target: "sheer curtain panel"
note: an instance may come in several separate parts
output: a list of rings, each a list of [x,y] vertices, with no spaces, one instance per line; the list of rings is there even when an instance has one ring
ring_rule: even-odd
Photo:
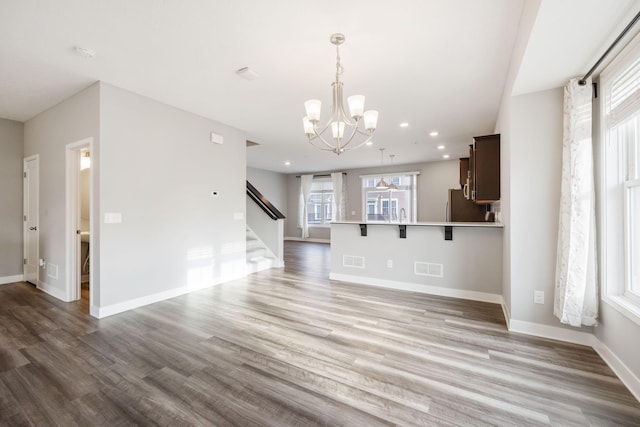
[[[590,79],[585,86],[580,86],[577,79],[571,79],[564,89],[564,117],[561,191],[554,301],[554,315],[558,317],[562,323],[577,327],[584,325],[597,325],[598,301],[595,226],[595,201],[592,144],[592,87]]]
[[[308,212],[308,201],[313,181],[313,175],[301,175],[300,200],[299,211],[301,214],[301,222],[300,220],[302,231],[302,238],[305,239],[309,237]]]
[[[340,221],[344,219],[345,202],[344,197],[343,174],[341,171],[336,173],[331,173],[331,177],[333,189],[333,197],[335,205],[333,221]]]

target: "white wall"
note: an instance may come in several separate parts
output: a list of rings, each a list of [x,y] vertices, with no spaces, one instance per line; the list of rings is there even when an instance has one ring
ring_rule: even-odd
[[[345,170],[346,196],[346,213],[345,220],[362,221],[362,184],[360,176],[379,173],[382,171],[386,174],[394,172],[408,172],[419,171],[418,180],[418,210],[417,220],[422,222],[439,221],[445,221],[445,212],[448,195],[447,190],[451,188],[460,188],[459,181],[459,159],[442,161],[414,164],[388,166],[382,169],[378,167]],[[285,236],[299,238],[301,233],[300,228],[297,227],[297,217],[300,179],[293,175],[288,175],[288,207],[290,220],[285,223]],[[311,227],[310,232],[310,238],[330,239],[330,228]],[[316,174],[323,174],[330,173],[320,171]]]
[[[20,276],[23,272],[23,256],[22,205],[23,137],[24,125],[19,122],[0,118],[0,248],[0,284],[3,277],[10,281],[12,276]]]
[[[287,175],[279,173],[255,168],[247,167],[247,180],[257,189],[284,215],[288,218],[288,198]]]
[[[122,213],[122,224],[101,224],[101,240],[100,302],[102,313],[111,313],[130,306],[132,299],[138,299],[133,305],[153,301],[245,275],[245,229],[246,159],[245,134],[235,129],[109,85],[101,83],[100,117],[101,127],[101,161],[100,216],[108,212]],[[224,136],[224,145],[212,144],[208,135],[213,131]],[[210,197],[213,190],[220,192],[217,198]]]
[[[40,270],[40,288],[60,298],[66,298],[66,286],[68,278],[66,268],[65,227],[65,145],[91,137],[94,138],[94,151],[92,155],[96,160],[99,156],[99,85],[96,83],[48,110],[27,121],[24,127],[24,156],[39,154],[40,179],[39,184],[39,257],[58,267],[58,278],[48,276],[44,270]],[[92,190],[97,191],[100,179],[96,179]],[[98,205],[98,200],[94,199],[94,210]],[[94,272],[97,268],[97,263],[94,263]],[[99,258],[93,253],[94,260]],[[98,238],[96,233],[93,238]]]
[[[510,230],[510,280],[511,318],[517,320],[545,325],[570,328],[560,323],[553,313],[553,298],[555,286],[555,271],[561,175],[563,115],[563,88],[557,88],[545,91],[513,97],[510,104],[510,134],[508,139],[509,167],[508,226]],[[545,305],[533,304],[535,290],[545,291]],[[593,327],[582,327],[580,332],[593,332]]]

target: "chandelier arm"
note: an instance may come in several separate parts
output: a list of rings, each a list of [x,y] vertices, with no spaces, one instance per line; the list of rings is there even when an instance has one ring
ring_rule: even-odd
[[[372,137],[372,135],[368,135],[370,136],[362,142],[355,146],[353,146],[346,148],[346,146],[342,146],[345,151],[350,150],[354,150],[359,148],[371,141]]]
[[[328,151],[335,152],[335,149],[333,148],[327,148],[314,144],[311,139],[309,139],[309,143],[315,148],[325,151]]]
[[[358,130],[358,127],[356,126],[352,126],[352,130],[351,134],[347,139],[346,141],[342,146],[343,149],[347,149],[346,148],[353,139],[355,136]]]
[[[314,125],[314,127],[315,137],[310,138],[310,141],[316,139],[316,138],[323,142],[329,149],[333,151],[336,148],[331,144],[330,144],[322,137],[322,133],[326,130],[326,126],[325,128],[322,132],[318,133],[315,127]]]

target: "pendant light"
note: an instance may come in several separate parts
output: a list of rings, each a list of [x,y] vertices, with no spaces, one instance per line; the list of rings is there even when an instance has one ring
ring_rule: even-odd
[[[398,186],[391,181],[391,179],[390,178],[389,189],[390,191],[394,191],[399,190]],[[393,166],[393,160],[395,156],[396,155],[390,155],[390,164],[392,168]]]
[[[385,190],[389,189],[389,187],[388,183],[384,180],[382,172],[381,171],[381,176],[380,181],[376,184],[375,188],[379,190]],[[381,170],[383,166],[383,160],[384,152],[385,148],[380,148],[381,158]]]

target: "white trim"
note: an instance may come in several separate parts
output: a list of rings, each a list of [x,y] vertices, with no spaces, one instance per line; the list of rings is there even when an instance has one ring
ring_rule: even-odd
[[[592,333],[579,332],[574,330],[551,326],[514,319],[510,319],[509,324],[509,331],[545,338],[553,339],[567,342],[589,346],[592,346],[594,342],[595,337]]]
[[[592,347],[612,370],[638,401],[640,401],[640,379],[625,365],[623,361],[618,358],[616,354],[612,351],[603,343],[594,336],[594,342]]]
[[[298,241],[302,242],[323,243],[327,243],[327,244],[331,242],[330,239],[309,238],[305,239],[300,238],[296,237],[285,237],[284,240],[287,241]]]
[[[507,329],[510,329],[510,325],[511,319],[509,309],[504,301],[501,305],[503,313],[507,327]]]
[[[633,322],[638,325],[640,325],[640,315],[639,306],[633,301],[623,295],[608,295],[604,294],[602,298],[602,301]]]
[[[39,195],[40,191],[39,184],[40,181],[39,154],[35,154],[23,158],[23,177],[27,169],[27,163],[34,160],[36,161],[38,174],[38,181],[36,187],[36,198],[38,207],[37,210],[37,222],[36,227],[38,228],[36,236],[36,260],[37,264],[36,273],[36,282],[40,281],[40,262],[39,239],[40,228],[39,213]],[[27,260],[27,234],[26,223],[22,221],[23,233],[23,258]],[[23,220],[27,214],[26,209],[26,202],[27,192],[26,183],[23,178]],[[23,266],[23,281],[27,276],[24,264]]]
[[[366,285],[382,287],[394,289],[455,298],[494,303],[503,305],[504,301],[502,295],[476,291],[447,288],[429,285],[406,282],[395,281],[368,277],[337,273],[330,273],[330,279],[332,280],[356,283]]]
[[[81,150],[85,148],[89,150],[92,156],[92,164],[89,172],[90,188],[90,216],[89,220],[91,233],[95,235],[93,204],[93,193],[94,171],[96,163],[94,150],[93,137],[90,137],[65,145],[65,226],[66,282],[65,286],[66,292],[66,301],[73,301],[81,298],[81,284],[79,256],[79,236],[75,233],[80,224],[79,217],[79,182],[80,164],[79,160]],[[94,267],[89,272],[90,294],[90,306],[93,302],[94,294],[97,290],[93,277]],[[93,236],[89,240],[89,253],[93,254]],[[92,263],[96,263],[97,259],[92,259]]]
[[[0,277],[0,285],[1,285],[18,282],[22,282],[24,278],[24,274],[21,274],[17,275]]]
[[[61,290],[56,287],[46,283],[46,282],[39,280],[36,288],[62,301],[66,302],[70,302],[65,291]]]
[[[407,172],[399,171],[384,171],[382,174],[383,175],[420,175],[420,171],[411,171]],[[382,173],[377,173],[375,174],[360,175],[359,177],[360,179],[365,178],[378,178],[382,175],[381,174]]]
[[[121,302],[109,305],[99,307],[92,304],[90,306],[90,314],[95,317],[102,318],[120,313],[165,300],[200,290],[212,287],[227,282],[246,277],[246,274],[237,274],[224,277],[219,279],[213,283],[195,287],[193,286],[184,286],[167,290]]]

